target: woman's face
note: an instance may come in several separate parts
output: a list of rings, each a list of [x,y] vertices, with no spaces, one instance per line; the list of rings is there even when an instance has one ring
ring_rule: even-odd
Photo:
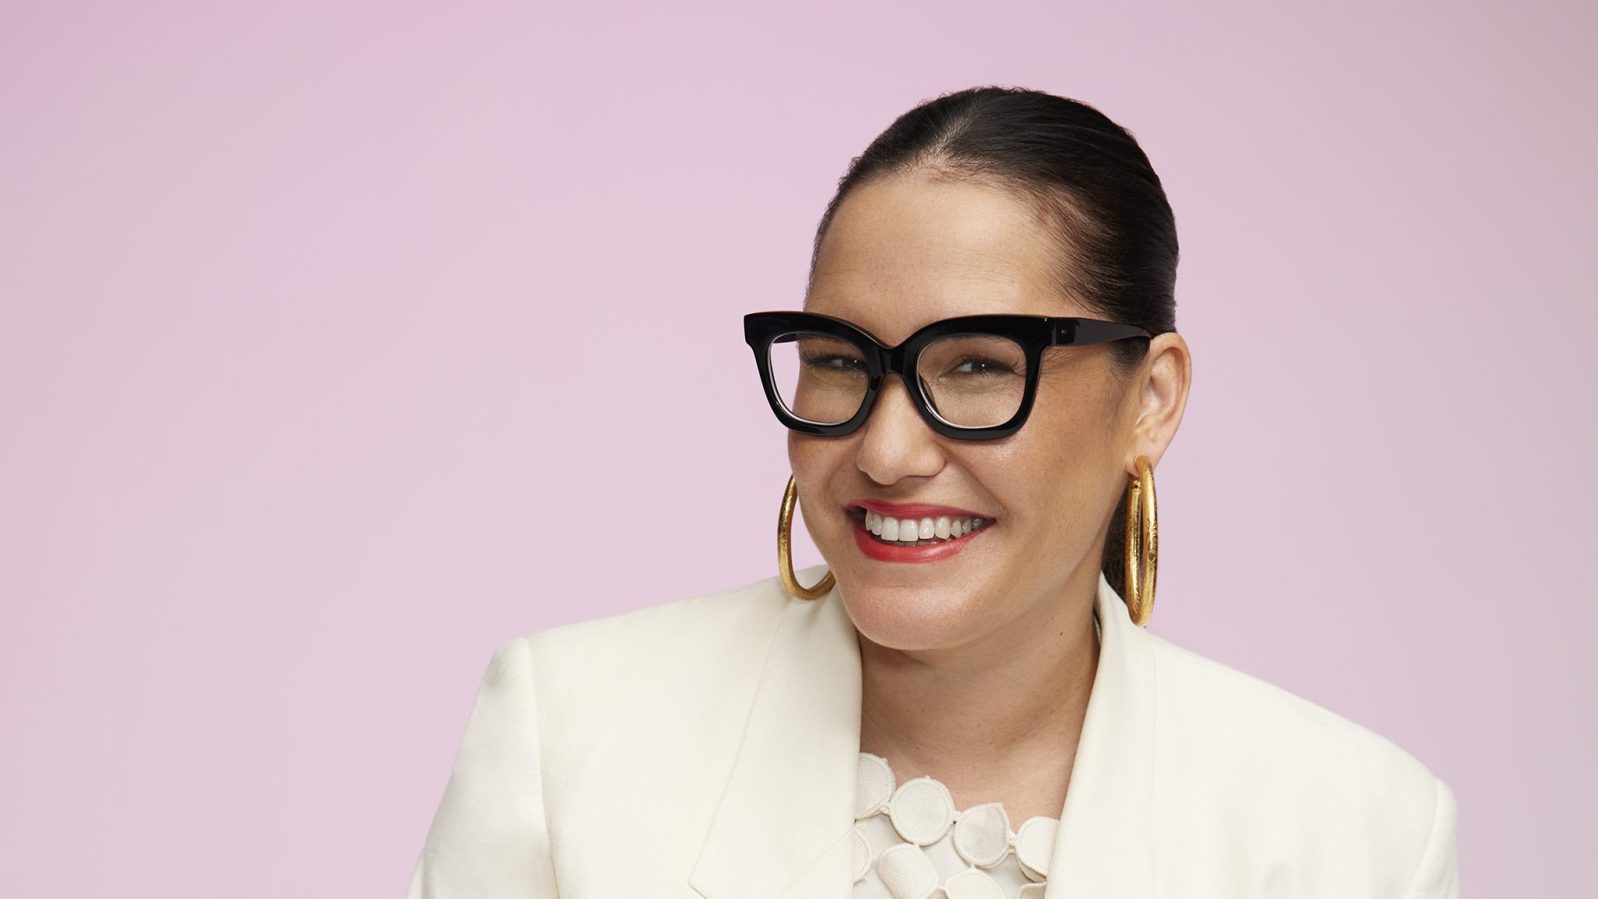
[[[1035,405],[1023,428],[1009,437],[985,442],[941,438],[921,419],[898,376],[888,376],[868,421],[847,437],[818,437],[790,432],[788,445],[803,521],[830,568],[855,626],[873,643],[900,650],[937,650],[1059,632],[1066,615],[1085,615],[1097,580],[1105,530],[1140,453],[1157,462],[1181,412],[1170,415],[1171,385],[1148,379],[1149,359],[1131,376],[1114,374],[1108,345],[1048,348],[1044,353]],[[1048,266],[1056,251],[1025,204],[990,186],[909,175],[862,184],[843,200],[824,238],[804,309],[853,321],[891,346],[932,321],[954,316],[987,313],[1099,317],[1062,295]],[[931,505],[982,517],[988,523],[942,550],[911,562],[867,533],[861,503]],[[1185,353],[1175,366],[1184,372],[1180,399],[1185,399]],[[908,517],[938,510],[899,509]]]

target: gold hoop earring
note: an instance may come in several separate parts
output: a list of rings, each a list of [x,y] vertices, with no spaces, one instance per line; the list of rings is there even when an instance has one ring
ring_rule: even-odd
[[[1136,459],[1137,476],[1131,478],[1127,492],[1125,573],[1126,601],[1132,621],[1143,627],[1152,615],[1155,593],[1158,553],[1157,511],[1152,465],[1146,455]]]
[[[811,600],[819,599],[827,594],[834,587],[835,580],[830,570],[815,586],[807,588],[800,584],[793,569],[791,553],[791,522],[797,493],[795,477],[790,475],[780,509],[777,536],[779,573],[787,591],[796,598]]]

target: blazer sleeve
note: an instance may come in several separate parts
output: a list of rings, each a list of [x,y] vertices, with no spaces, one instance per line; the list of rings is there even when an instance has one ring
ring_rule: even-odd
[[[1457,844],[1457,808],[1454,795],[1445,782],[1438,778],[1435,782],[1436,801],[1431,831],[1422,852],[1421,860],[1411,885],[1405,895],[1407,899],[1459,899]]]
[[[503,643],[495,650],[483,676],[445,789],[413,871],[406,899],[553,899],[558,896],[549,848],[549,836],[543,798],[536,705],[531,648],[525,637]]]

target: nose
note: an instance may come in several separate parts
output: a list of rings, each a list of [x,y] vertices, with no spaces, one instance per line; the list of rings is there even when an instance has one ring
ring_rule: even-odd
[[[862,427],[857,452],[857,467],[877,484],[888,486],[908,477],[930,477],[938,473],[945,463],[945,457],[937,435],[922,418],[902,380],[895,374],[890,374],[884,382],[874,407]]]

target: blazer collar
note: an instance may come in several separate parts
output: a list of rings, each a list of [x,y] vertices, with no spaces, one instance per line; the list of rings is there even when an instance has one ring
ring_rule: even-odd
[[[861,671],[857,636],[836,588],[819,601],[788,600],[759,682],[743,740],[703,848],[689,879],[693,888],[709,899],[776,899],[780,897],[846,897],[852,893],[851,864],[853,817],[861,706]],[[1101,574],[1094,606],[1101,630],[1100,654],[1050,869],[1045,899],[1140,899],[1153,895],[1151,851],[1154,679],[1149,633],[1131,622],[1125,604]],[[799,573],[805,583],[818,580],[824,569],[816,565]],[[775,577],[755,589],[783,591]]]

